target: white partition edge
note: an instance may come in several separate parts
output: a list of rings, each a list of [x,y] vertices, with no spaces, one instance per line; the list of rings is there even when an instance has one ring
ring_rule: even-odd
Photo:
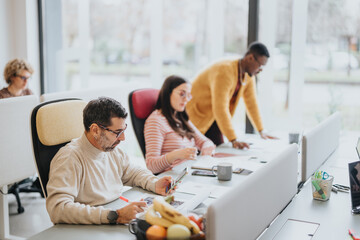
[[[302,158],[301,181],[304,182],[312,175],[314,171],[320,167],[336,149],[339,144],[340,133],[341,127],[341,115],[338,111],[327,118],[315,127],[315,128],[304,134],[302,141]]]

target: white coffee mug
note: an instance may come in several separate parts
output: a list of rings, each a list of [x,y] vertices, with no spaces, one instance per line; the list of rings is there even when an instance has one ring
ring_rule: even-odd
[[[232,176],[232,163],[220,163],[216,166],[213,166],[212,169],[213,174],[217,175],[218,179],[218,180],[227,181],[231,180]],[[217,170],[215,173],[215,168],[217,168]]]

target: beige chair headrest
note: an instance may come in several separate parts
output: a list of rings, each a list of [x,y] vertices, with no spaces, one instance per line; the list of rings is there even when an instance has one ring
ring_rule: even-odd
[[[75,138],[79,138],[84,131],[83,120],[83,110],[86,106],[87,102],[80,100],[71,100],[67,101],[63,101],[50,104],[44,106],[39,109],[37,113],[36,120],[37,131],[39,139],[41,143],[47,146],[51,146],[59,144],[70,141]]]

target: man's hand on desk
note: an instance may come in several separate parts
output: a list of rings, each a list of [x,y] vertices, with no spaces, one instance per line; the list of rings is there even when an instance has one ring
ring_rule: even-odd
[[[266,139],[275,139],[273,140],[278,139],[280,138],[277,137],[269,135],[263,131],[260,131],[259,133],[261,137],[261,138]]]
[[[139,201],[137,202],[131,202],[126,206],[120,209],[116,210],[116,211],[118,215],[117,223],[120,224],[129,223],[131,220],[136,218],[136,214],[144,211],[144,209],[147,205],[145,201]],[[166,188],[171,184],[172,180],[173,180],[171,176],[165,176],[161,178],[155,183],[155,193],[162,195],[172,194],[175,190],[170,190],[167,194],[166,192]]]
[[[147,205],[145,201],[140,201],[138,202],[132,202],[126,206],[117,210],[116,211],[118,215],[117,223],[120,224],[122,224],[129,223],[131,220],[136,218],[136,214],[144,211],[144,209]]]
[[[172,181],[172,177],[170,176],[165,176],[161,178],[155,183],[155,193],[162,195],[172,194],[174,191],[175,190],[170,190],[170,191],[166,193],[166,190],[169,185],[171,185]]]
[[[233,148],[240,149],[248,148],[248,149],[250,148],[249,144],[245,142],[241,142],[236,139],[231,141]]]

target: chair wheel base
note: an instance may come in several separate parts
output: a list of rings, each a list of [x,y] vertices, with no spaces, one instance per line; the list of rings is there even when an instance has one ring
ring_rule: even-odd
[[[24,212],[24,207],[20,206],[22,207],[18,207],[17,212],[18,210],[19,215],[20,214]]]

